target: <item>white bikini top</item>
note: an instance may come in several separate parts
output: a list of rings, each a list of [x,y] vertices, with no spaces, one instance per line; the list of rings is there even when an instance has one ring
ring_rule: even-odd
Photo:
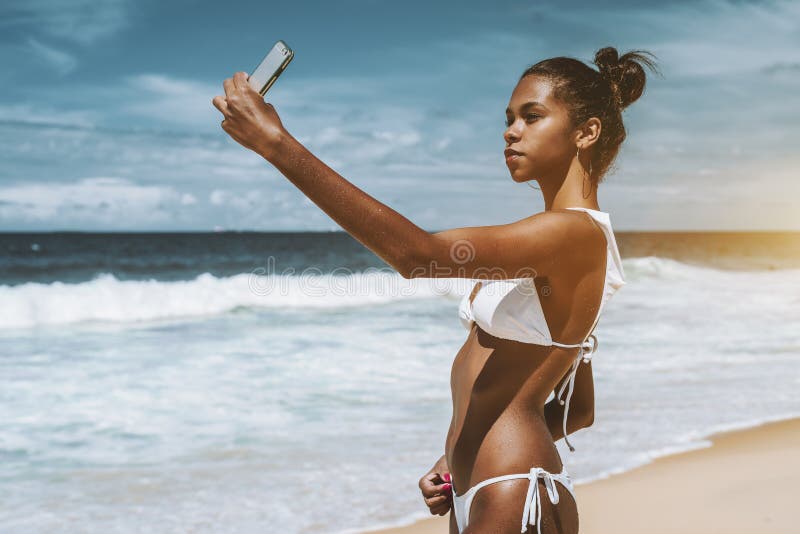
[[[626,284],[622,262],[610,221],[609,213],[582,207],[565,208],[585,211],[600,225],[606,237],[607,246],[606,263],[606,275],[601,303],[592,327],[583,342],[578,344],[563,344],[553,340],[540,302],[533,278],[523,278],[499,280],[480,280],[481,287],[470,304],[469,293],[462,298],[459,307],[459,318],[465,328],[470,330],[473,321],[484,331],[496,337],[545,346],[580,347],[579,352],[571,368],[569,380],[563,384],[556,397],[561,405],[565,404],[561,397],[564,389],[568,387],[563,424],[565,440],[571,451],[575,451],[567,438],[566,425],[570,399],[573,391],[576,372],[580,361],[589,362],[598,345],[597,340],[593,333],[605,305],[614,293]]]

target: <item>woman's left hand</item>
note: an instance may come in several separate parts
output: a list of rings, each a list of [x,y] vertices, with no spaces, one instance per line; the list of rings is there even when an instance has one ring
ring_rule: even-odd
[[[223,85],[226,95],[213,97],[212,103],[224,116],[221,126],[232,138],[245,147],[252,150],[269,159],[287,133],[277,113],[272,105],[264,101],[263,97],[249,85],[247,72],[236,72],[232,78],[225,79]]]

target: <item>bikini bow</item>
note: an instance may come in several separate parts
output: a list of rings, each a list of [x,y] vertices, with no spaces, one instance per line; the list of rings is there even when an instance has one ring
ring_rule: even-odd
[[[555,505],[559,503],[559,495],[555,484],[555,480],[552,474],[540,467],[535,467],[530,470],[529,476],[530,482],[527,493],[524,507],[521,533],[527,532],[528,524],[536,524],[537,528],[537,533],[541,534],[541,518],[542,514],[540,494],[538,482],[538,478],[543,478],[550,501]],[[536,501],[534,505],[534,497]]]

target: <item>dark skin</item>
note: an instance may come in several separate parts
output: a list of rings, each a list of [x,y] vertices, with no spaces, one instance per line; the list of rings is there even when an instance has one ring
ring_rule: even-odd
[[[507,164],[514,182],[538,181],[545,201],[545,211],[508,224],[428,232],[346,180],[311,153],[286,131],[274,108],[247,84],[247,73],[239,72],[222,82],[227,96],[215,96],[212,102],[225,117],[221,127],[239,143],[261,155],[351,235],[405,277],[500,279],[533,276],[552,338],[566,344],[581,343],[591,327],[599,307],[605,279],[606,243],[604,234],[588,213],[565,208],[584,207],[599,210],[596,189],[587,178],[588,156],[601,131],[600,119],[592,118],[576,127],[570,124],[565,105],[553,97],[548,80],[529,75],[515,86],[507,110],[506,146],[523,154]],[[460,495],[479,481],[502,474],[528,472],[534,465],[556,474],[563,466],[554,442],[562,438],[562,405],[545,399],[562,384],[579,349],[530,344],[494,337],[473,324],[466,340],[456,355],[451,372],[453,415],[445,446],[445,454],[419,483],[431,513],[444,515],[453,503],[446,479],[449,475]],[[528,481],[523,479],[491,484],[480,490],[473,501],[467,532],[518,532]],[[572,433],[593,423],[594,399],[591,364],[579,364],[566,432]],[[559,486],[560,503],[554,507],[546,497],[542,499],[542,532],[575,533],[578,528],[577,508],[569,492]],[[450,532],[457,532],[454,515],[450,516]],[[528,101],[539,101],[541,106],[525,107]],[[539,481],[541,493],[546,496],[544,482]]]

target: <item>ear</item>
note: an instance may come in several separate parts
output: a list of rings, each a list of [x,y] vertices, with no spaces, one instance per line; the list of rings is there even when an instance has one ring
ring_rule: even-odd
[[[597,141],[601,133],[602,125],[601,121],[595,117],[591,117],[584,122],[576,131],[575,138],[575,144],[582,150],[588,149],[590,147]]]

